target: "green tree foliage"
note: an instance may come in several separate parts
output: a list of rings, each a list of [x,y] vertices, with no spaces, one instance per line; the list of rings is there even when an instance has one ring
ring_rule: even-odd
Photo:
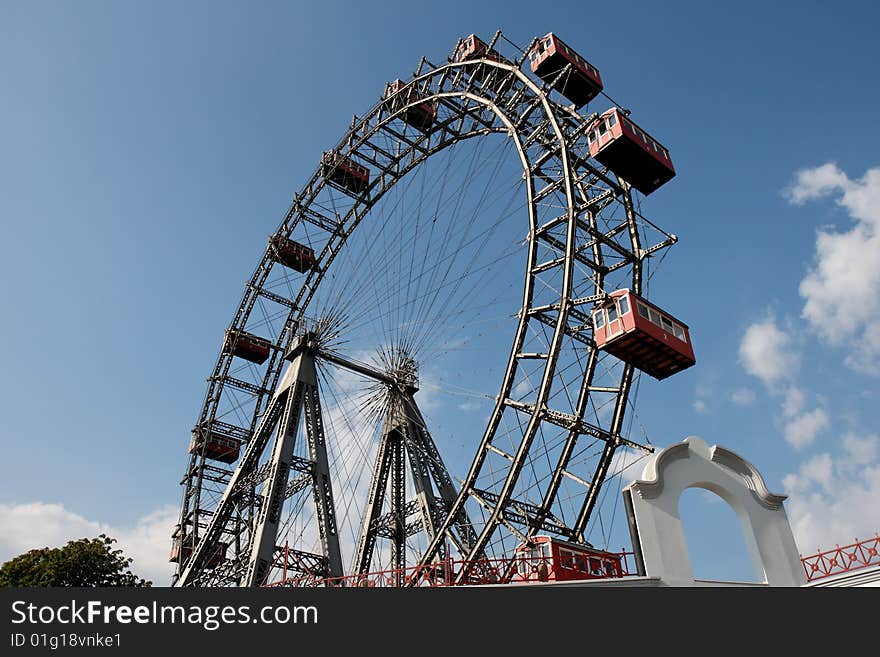
[[[94,587],[105,586],[150,587],[152,582],[139,578],[130,571],[131,558],[126,558],[120,549],[113,549],[112,544],[117,540],[102,534],[96,538],[71,541],[61,548],[44,548],[31,550],[12,559],[0,566],[0,586],[15,587]]]

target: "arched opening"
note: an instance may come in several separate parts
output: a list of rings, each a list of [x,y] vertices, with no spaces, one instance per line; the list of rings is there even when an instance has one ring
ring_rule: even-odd
[[[679,513],[695,579],[744,582],[766,582],[763,570],[759,573],[750,556],[740,521],[732,507],[716,493],[702,488],[691,488],[684,491],[679,500]]]

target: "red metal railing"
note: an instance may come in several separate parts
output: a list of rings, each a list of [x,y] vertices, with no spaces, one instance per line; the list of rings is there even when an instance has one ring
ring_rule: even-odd
[[[602,560],[592,557],[594,563],[600,561],[599,567],[590,572],[576,567],[564,568],[564,577],[557,577],[562,571],[553,572],[551,560],[547,558],[482,559],[470,561],[448,559],[425,566],[417,566],[332,578],[324,578],[298,574],[293,576],[288,575],[283,549],[272,570],[280,579],[265,583],[266,587],[395,587],[402,586],[439,587],[526,583],[556,579],[560,581],[605,579],[631,576],[628,559],[633,552],[608,553],[613,559]],[[457,584],[453,581],[465,566],[468,574],[464,581]]]
[[[460,585],[515,584],[554,579],[550,558],[531,558],[526,562],[521,556],[510,559],[482,559],[469,562],[449,559],[423,567],[415,566],[397,570],[387,570],[334,578],[323,578],[312,576],[290,575],[288,571],[289,551],[285,545],[270,572],[281,579],[264,584],[269,587],[314,587],[329,586],[360,587],[390,587],[415,585],[421,587],[444,587]],[[874,537],[832,549],[801,558],[808,582],[880,564],[880,533]],[[620,568],[612,567],[610,559],[597,570],[589,572],[580,567],[567,568],[566,577],[557,579],[576,580],[603,579],[631,576],[636,573],[630,569],[629,561],[632,552],[622,551],[608,555],[619,559]],[[454,584],[455,577],[466,566],[469,574],[461,584]]]
[[[842,547],[838,545],[833,549],[802,558],[802,562],[808,582],[874,565],[880,565],[880,534],[876,534],[873,538],[860,541]]]

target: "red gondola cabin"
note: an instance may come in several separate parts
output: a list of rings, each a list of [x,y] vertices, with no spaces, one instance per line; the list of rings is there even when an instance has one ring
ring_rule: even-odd
[[[399,116],[405,122],[420,130],[428,130],[436,118],[436,106],[429,101],[418,102],[422,99],[413,87],[405,91],[406,85],[402,80],[398,79],[387,84],[383,97],[385,101],[385,106],[388,111],[394,112],[405,106],[414,103]]]
[[[262,364],[269,357],[271,349],[271,343],[267,340],[246,332],[230,329],[226,331],[223,348],[223,353],[231,354],[257,364]]]
[[[494,49],[490,49],[487,44],[474,34],[472,34],[461,40],[453,56],[453,62],[458,63],[469,60],[484,58],[501,63],[510,64],[510,61],[504,57]]]
[[[177,563],[182,559],[184,562],[189,559],[194,547],[192,537],[189,536],[182,540],[178,538],[173,539],[172,548],[169,557],[169,562],[173,563]],[[209,568],[215,568],[225,561],[228,544],[220,542],[215,544],[215,549],[211,552],[206,565]]]
[[[370,171],[364,166],[334,151],[323,152],[321,163],[322,175],[329,181],[334,183],[346,191],[359,195],[369,187]]]
[[[625,289],[611,293],[611,302],[593,310],[594,339],[598,348],[607,352],[660,380],[693,366],[696,362],[687,326],[637,295]]]
[[[191,454],[199,454],[203,446],[207,458],[229,464],[234,463],[239,457],[241,442],[237,439],[211,431],[196,429],[192,434],[189,450]]]
[[[288,267],[302,273],[311,270],[315,263],[315,255],[314,250],[305,245],[283,237],[279,235],[271,237],[270,242],[271,252],[275,260]]]
[[[519,545],[515,550],[516,572],[512,581],[516,582],[535,581],[565,581],[618,577],[624,576],[622,555],[599,550],[586,545],[572,543],[547,536],[534,536],[530,542]]]
[[[603,84],[598,70],[551,32],[537,41],[530,55],[530,66],[533,73],[546,82],[551,83],[567,64],[572,64],[571,72],[555,82],[553,87],[577,107],[584,105],[597,96],[603,90]]]
[[[649,194],[667,182],[676,175],[668,150],[635,124],[618,108],[612,108],[601,115],[588,134],[590,156],[598,161],[644,194]]]
[[[509,60],[496,51],[494,48],[490,49],[489,46],[473,33],[460,41],[453,55],[453,62],[458,63],[466,61],[484,58],[493,61],[506,64],[512,64]],[[471,75],[476,79],[481,81],[493,70],[498,70],[491,67],[482,65],[478,65],[471,68]]]

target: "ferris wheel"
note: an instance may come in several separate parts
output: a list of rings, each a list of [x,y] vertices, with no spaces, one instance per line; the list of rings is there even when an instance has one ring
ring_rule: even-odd
[[[632,428],[632,393],[640,371],[661,379],[695,363],[686,326],[646,299],[648,260],[677,241],[641,214],[637,191],[646,196],[675,175],[669,152],[615,104],[596,113],[587,104],[605,94],[599,71],[552,33],[520,49],[498,32],[487,44],[474,34],[459,40],[446,62],[436,65],[423,58],[411,79],[390,81],[372,109],[354,119],[341,141],[327,150],[270,238],[225,333],[187,453],[180,519],[172,537],[177,586],[349,585],[382,571],[389,586],[420,585],[436,563],[455,564],[444,575],[452,583],[470,583],[484,563],[510,564],[492,571],[502,581],[510,576],[516,551],[549,535],[573,545],[593,546],[609,480],[651,448],[645,435]]]

